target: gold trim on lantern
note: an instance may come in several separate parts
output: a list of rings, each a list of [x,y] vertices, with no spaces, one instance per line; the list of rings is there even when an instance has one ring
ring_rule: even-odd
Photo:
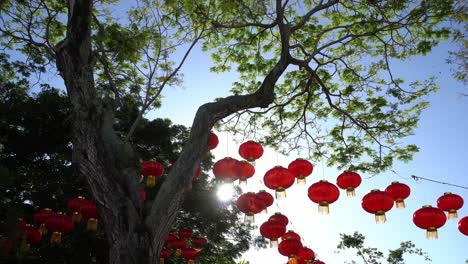
[[[86,230],[87,229],[89,231],[96,231],[98,226],[98,220],[94,218],[89,218],[87,222]]]
[[[39,233],[40,231],[41,236],[45,236],[46,235],[48,231],[45,225],[45,223],[42,223],[39,228]]]
[[[347,187],[346,191],[347,197],[354,197],[356,196],[355,192],[355,188],[353,187]]]
[[[396,200],[395,203],[397,209],[401,209],[405,208],[405,204],[404,199],[400,198]]]
[[[321,214],[329,214],[329,203],[327,202],[320,202],[318,205],[318,212]]]
[[[160,258],[160,262],[158,263],[163,264],[165,263],[165,259],[164,258]]]
[[[288,264],[296,264],[298,263],[297,259],[295,255],[291,255],[288,260]]]
[[[176,248],[175,255],[175,256],[180,257],[182,254],[182,249],[178,248],[177,250]]]
[[[245,214],[244,221],[247,224],[253,224],[255,220],[254,218],[254,214],[251,212],[247,212],[249,213]]]
[[[82,217],[82,215],[78,212],[73,212],[72,217],[72,221],[75,223],[79,223],[81,221]]]
[[[438,233],[437,228],[433,227],[431,227],[426,230],[426,239],[438,239]]]
[[[375,221],[377,224],[381,224],[385,223],[387,219],[386,218],[385,212],[380,210],[375,213]]]
[[[304,175],[300,174],[297,178],[296,184],[297,183],[299,185],[305,185],[306,183],[306,179]]]
[[[444,192],[444,196],[445,195],[453,194],[451,192]]]
[[[152,175],[149,175],[146,179],[146,185],[151,188],[155,186],[156,184],[156,177]]]
[[[61,241],[61,234],[62,236],[61,232],[54,231],[51,236],[51,243],[60,243]]]
[[[275,194],[276,199],[283,199],[287,197],[286,192],[286,190],[282,187],[280,187],[276,189]]]
[[[448,212],[447,219],[454,219],[458,218],[458,215],[457,210],[453,209],[450,209]]]

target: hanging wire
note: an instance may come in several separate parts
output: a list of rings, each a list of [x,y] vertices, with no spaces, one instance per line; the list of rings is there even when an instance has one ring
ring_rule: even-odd
[[[444,182],[427,178],[422,177],[414,175],[410,175],[412,176],[410,177],[416,181],[423,180],[433,182],[435,183],[447,185],[464,189],[468,190],[468,187],[459,185],[446,182]]]
[[[403,179],[410,179],[413,177],[405,177],[401,175],[397,172],[395,170],[391,170],[391,172],[392,172],[399,177]]]

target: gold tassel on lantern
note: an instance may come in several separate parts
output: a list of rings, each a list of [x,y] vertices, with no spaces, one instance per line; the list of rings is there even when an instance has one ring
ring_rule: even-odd
[[[160,258],[160,264],[164,264],[165,263],[165,259],[164,258]]]
[[[75,223],[79,223],[81,221],[82,217],[82,215],[78,212],[73,212],[72,217],[72,221]]]
[[[58,232],[56,231],[52,233],[51,238],[51,243],[60,243],[61,241],[61,232]]]
[[[275,193],[275,197],[278,199],[282,199],[286,198],[286,190],[284,188],[280,187],[276,189]]]
[[[278,240],[276,239],[271,239],[270,242],[270,247],[273,248],[277,248],[278,246]]]
[[[347,197],[355,197],[356,193],[355,195],[355,189],[352,187],[348,187],[346,190]]]
[[[254,215],[253,213],[249,212],[246,214],[245,215],[244,222],[248,224],[253,224],[255,220]]]
[[[450,219],[454,219],[458,218],[458,215],[457,210],[452,209],[448,211],[448,213],[447,218]]]
[[[151,175],[147,177],[146,181],[146,185],[151,188],[155,186],[156,184],[156,177]]]
[[[384,211],[377,211],[375,214],[375,220],[377,224],[385,223],[386,221],[386,216]]]
[[[295,256],[291,256],[288,261],[288,264],[297,264],[298,262],[296,257]]]
[[[405,208],[405,203],[403,199],[397,199],[395,202],[396,208],[401,209],[401,208]]]
[[[318,206],[318,212],[321,214],[329,214],[329,206],[328,202],[320,202]]]
[[[42,223],[39,228],[39,233],[40,231],[41,236],[45,236],[46,235],[48,231],[44,223]]]
[[[98,226],[98,220],[94,218],[89,218],[87,222],[87,227],[85,228],[89,231],[96,231]]]
[[[297,179],[296,183],[299,185],[305,185],[306,183],[306,181],[305,176],[303,176],[302,174],[298,176]]]
[[[196,262],[193,260],[188,260],[188,262],[186,263],[190,264],[194,264]]]
[[[438,233],[437,228],[431,227],[427,229],[426,234],[426,238],[429,239],[438,239]]]
[[[182,254],[182,249],[178,248],[180,249],[176,249],[175,256],[180,257]]]

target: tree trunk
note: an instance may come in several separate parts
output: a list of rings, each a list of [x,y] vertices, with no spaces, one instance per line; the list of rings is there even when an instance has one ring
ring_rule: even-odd
[[[279,28],[282,33],[282,53],[278,62],[265,78],[258,90],[253,94],[227,97],[217,102],[205,104],[199,108],[193,123],[189,139],[183,149],[177,164],[161,187],[149,208],[144,207],[138,197],[139,171],[139,164],[129,143],[121,140],[113,129],[114,122],[113,107],[110,101],[99,97],[94,82],[94,70],[95,57],[91,48],[91,28],[93,0],[68,0],[68,21],[66,38],[56,46],[56,57],[57,67],[64,80],[73,110],[73,162],[79,174],[84,175],[98,209],[102,222],[101,226],[105,228],[110,248],[109,259],[111,264],[159,264],[159,255],[177,213],[184,191],[189,185],[201,159],[208,152],[209,132],[215,122],[240,110],[256,107],[267,107],[274,99],[273,93],[275,83],[288,66],[290,61],[288,38],[290,34],[289,29],[280,23]],[[277,1],[278,18],[280,22],[282,12],[281,1]]]

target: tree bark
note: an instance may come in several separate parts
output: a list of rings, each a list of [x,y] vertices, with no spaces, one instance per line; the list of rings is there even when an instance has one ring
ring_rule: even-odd
[[[282,36],[282,53],[276,65],[268,74],[255,94],[231,96],[216,102],[203,105],[198,110],[192,126],[190,137],[182,152],[177,164],[161,187],[150,209],[146,213],[138,197],[139,164],[129,143],[121,140],[113,129],[114,122],[113,109],[111,101],[99,98],[94,81],[94,69],[95,57],[91,48],[91,28],[93,0],[68,0],[68,21],[66,38],[56,46],[56,58],[57,67],[64,80],[73,109],[73,162],[78,172],[85,177],[97,206],[107,235],[110,248],[109,259],[112,264],[127,264],[159,263],[159,255],[177,213],[184,191],[188,187],[199,162],[208,150],[209,140],[208,134],[215,122],[240,110],[256,107],[266,107],[274,101],[274,85],[288,66],[290,61],[288,39],[290,34],[289,30],[282,22],[282,12],[281,1],[277,0],[278,23]]]

